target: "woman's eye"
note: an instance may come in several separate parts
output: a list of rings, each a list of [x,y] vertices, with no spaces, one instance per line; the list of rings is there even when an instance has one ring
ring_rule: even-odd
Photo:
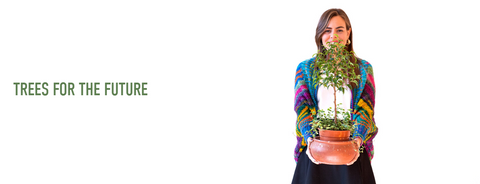
[[[326,33],[330,33],[332,31],[328,30],[325,30]]]
[[[338,32],[343,32],[343,30],[338,30]]]

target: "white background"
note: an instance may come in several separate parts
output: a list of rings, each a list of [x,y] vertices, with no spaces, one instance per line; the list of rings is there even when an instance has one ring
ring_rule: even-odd
[[[354,48],[358,56],[370,62],[374,68],[377,91],[375,117],[379,131],[375,141],[375,157],[371,163],[378,183],[479,183],[478,174],[478,94],[475,90],[478,84],[478,11],[475,4],[460,0],[448,3],[414,1],[394,3],[378,2],[260,1],[2,1],[0,8],[0,183],[267,183],[290,183],[294,172],[293,150],[296,143],[294,133],[296,115],[293,108],[295,70],[298,63],[312,56],[316,48],[314,40],[315,28],[322,13],[329,8],[342,8],[347,12],[353,26]],[[148,82],[148,96],[105,96],[101,90],[101,96],[80,96],[78,82]],[[51,90],[48,96],[16,96],[14,82],[48,82],[50,90],[54,82],[73,82],[77,84],[75,96],[54,96]]]

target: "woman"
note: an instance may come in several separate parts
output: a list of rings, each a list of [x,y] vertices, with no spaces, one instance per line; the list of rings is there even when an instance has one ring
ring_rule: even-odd
[[[297,140],[297,144],[295,150],[295,160],[297,164],[292,183],[296,184],[317,183],[349,183],[368,184],[375,183],[374,177],[370,162],[374,153],[372,141],[378,131],[374,121],[375,87],[372,66],[366,61],[357,58],[356,62],[359,66],[356,71],[361,77],[357,85],[353,85],[352,89],[344,94],[340,98],[348,99],[346,104],[350,104],[349,109],[353,109],[352,118],[356,123],[352,138],[356,141],[359,147],[361,146],[365,148],[355,163],[349,166],[341,165],[335,165],[315,164],[308,156],[306,152],[309,148],[306,143],[312,136],[308,131],[311,129],[312,113],[319,109],[328,108],[322,100],[328,92],[320,85],[316,88],[312,81],[312,69],[310,65],[316,58],[311,58],[300,63],[297,68],[295,82],[295,110],[297,114],[296,130]],[[340,9],[328,9],[321,17],[317,27],[315,39],[319,52],[323,51],[329,45],[326,43],[336,40],[341,40],[341,44],[346,45],[345,49],[349,51],[353,51],[353,36],[351,25],[348,17],[344,11]],[[356,61],[353,57],[351,61]]]

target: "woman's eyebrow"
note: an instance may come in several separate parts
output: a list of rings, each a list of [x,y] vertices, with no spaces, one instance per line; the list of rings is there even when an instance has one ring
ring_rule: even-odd
[[[340,26],[336,27],[336,29],[343,28],[345,27],[343,26]],[[333,29],[331,27],[327,27],[326,29]]]

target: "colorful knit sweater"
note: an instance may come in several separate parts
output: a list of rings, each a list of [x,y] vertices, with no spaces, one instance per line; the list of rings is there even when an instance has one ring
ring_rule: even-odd
[[[373,158],[374,152],[372,141],[378,131],[374,119],[375,91],[375,86],[372,66],[367,61],[363,60],[359,64],[361,79],[358,86],[352,90],[352,99],[350,107],[354,110],[352,114],[352,118],[356,123],[355,130],[353,134],[353,138],[359,137],[363,139],[363,144],[369,156],[370,160]],[[313,83],[312,77],[313,69],[310,67],[315,58],[311,58],[300,63],[297,67],[295,81],[295,100],[294,108],[297,114],[296,127],[297,144],[295,148],[295,161],[297,161],[300,154],[306,147],[306,140],[312,136],[309,131],[311,128],[311,123],[313,119],[312,112],[316,112],[318,108],[317,97],[317,89]]]

